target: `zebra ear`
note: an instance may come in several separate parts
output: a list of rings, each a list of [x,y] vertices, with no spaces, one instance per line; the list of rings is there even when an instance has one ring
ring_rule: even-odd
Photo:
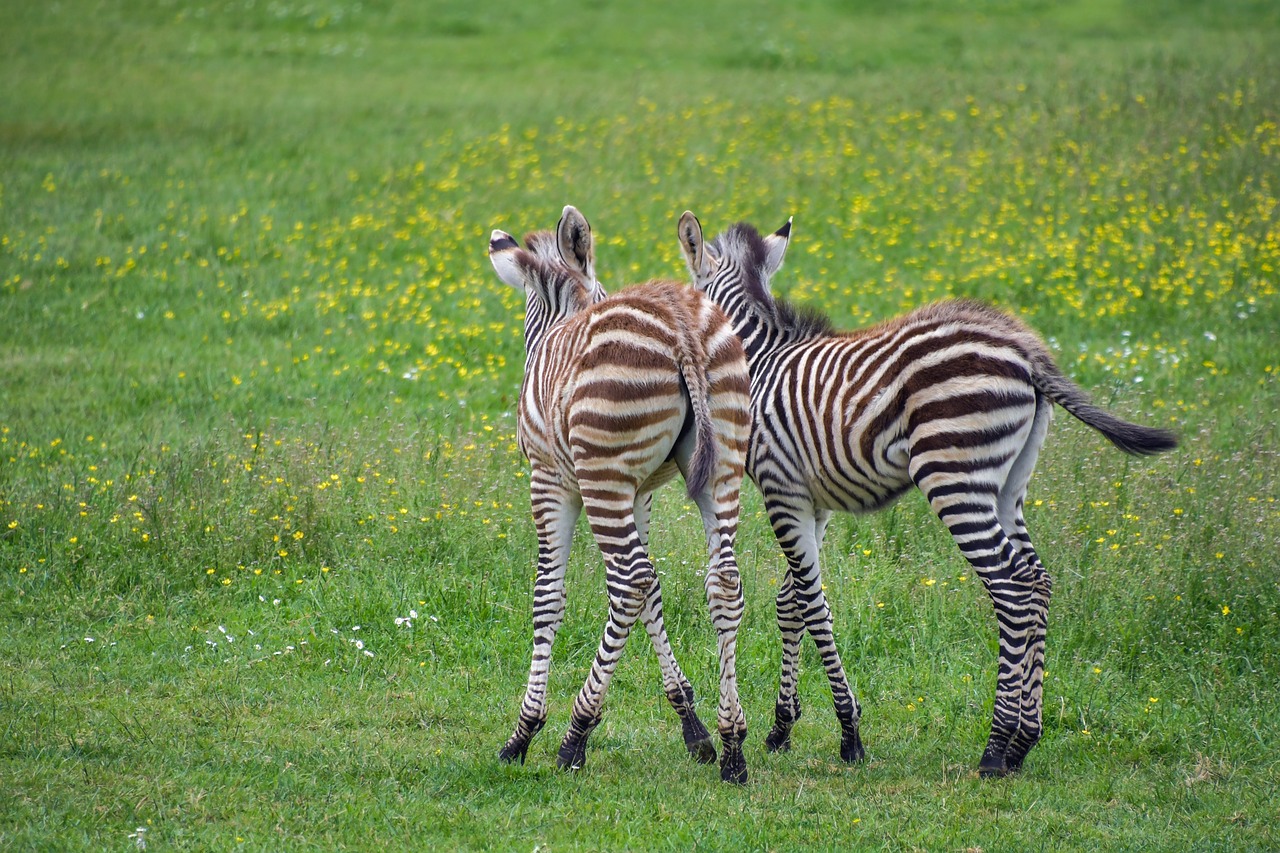
[[[763,239],[766,247],[765,270],[767,275],[771,277],[781,268],[789,241],[792,222],[792,217],[789,217],[786,223],[774,233]]]
[[[520,255],[527,255],[512,236],[500,230],[494,230],[491,235],[488,252],[492,264],[500,280],[510,286],[523,291],[528,287],[527,265],[520,263]]]
[[[696,284],[700,278],[710,272],[710,266],[705,248],[702,228],[698,219],[691,211],[685,211],[680,218],[678,224],[678,238],[689,270]]]
[[[589,224],[583,215],[572,205],[565,205],[556,229],[556,239],[561,258],[566,265],[585,276],[588,281],[595,281],[593,240]]]

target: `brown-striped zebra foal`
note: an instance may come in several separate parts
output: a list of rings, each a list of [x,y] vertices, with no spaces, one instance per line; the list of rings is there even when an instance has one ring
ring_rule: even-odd
[[[777,615],[783,643],[781,677],[774,725],[765,742],[770,751],[789,748],[792,725],[800,716],[797,681],[799,642],[806,631],[814,638],[828,676],[842,733],[841,756],[848,762],[862,757],[858,703],[850,689],[832,634],[832,622],[819,574],[819,551],[832,511],[865,513],[885,507],[915,484],[983,582],[994,604],[999,630],[999,663],[992,728],[979,768],[980,775],[1000,775],[1018,769],[1041,735],[1041,699],[1046,621],[1051,582],[1033,548],[1023,519],[1023,500],[1055,402],[1129,454],[1152,454],[1172,449],[1177,441],[1169,432],[1128,423],[1090,403],[1086,394],[1059,370],[1043,341],[1023,323],[993,308],[966,300],[934,304],[865,330],[838,333],[824,316],[796,311],[770,294],[770,279],[780,267],[789,241],[790,223],[763,239],[752,226],[740,223],[706,244],[697,218],[686,211],[677,230],[694,283],[726,310],[745,346],[751,375],[752,430],[746,469],[762,492],[768,517],[789,565],[777,597]]]
[[[526,236],[527,251],[505,232],[493,231],[488,255],[501,280],[526,292],[526,367],[519,400],[518,442],[531,464],[530,490],[538,547],[533,609],[534,644],[528,685],[514,733],[499,754],[503,761],[523,761],[531,740],[545,723],[547,681],[551,650],[565,607],[565,571],[576,520],[584,508],[605,563],[610,614],[591,671],[574,704],[569,729],[557,754],[560,768],[581,767],[588,737],[601,719],[603,698],[632,626],[639,618],[649,633],[663,671],[664,691],[682,720],[686,747],[701,762],[715,761],[715,749],[694,710],[692,688],[675,661],[663,625],[659,580],[646,548],[652,491],[681,472],[702,517],[711,558],[704,585],[719,644],[720,670],[719,731],[722,739],[721,778],[742,784],[748,778],[742,747],[747,725],[737,692],[735,646],[744,603],[734,550],[749,419],[749,383],[743,348],[722,311],[706,296],[685,285],[657,282],[637,286],[605,299],[594,278],[590,228],[577,210],[567,206],[554,237],[545,231]]]

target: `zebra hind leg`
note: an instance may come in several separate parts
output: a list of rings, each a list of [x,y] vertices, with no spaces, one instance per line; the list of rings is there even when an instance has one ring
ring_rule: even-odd
[[[505,763],[517,763],[524,764],[528,748],[532,740],[545,725],[545,719],[526,718],[522,713],[519,718],[515,732],[499,752],[499,760]]]
[[[660,582],[655,578],[640,618],[649,634],[662,675],[664,692],[681,722],[682,734],[688,753],[700,764],[712,763],[718,758],[709,732],[696,713],[694,689],[675,658],[665,627]],[[638,497],[635,505],[634,516],[637,532],[647,552],[649,520],[651,512],[652,492],[646,492]]]
[[[604,697],[631,630],[644,607],[649,588],[658,576],[636,540],[628,555],[606,557],[606,584],[610,603],[608,619],[590,672],[574,703],[569,728],[559,750],[557,764],[562,769],[579,770],[585,763],[587,740],[601,720]]]
[[[722,748],[720,768],[722,781],[737,784],[745,784],[749,778],[743,747],[747,734],[747,725],[738,690],[736,671],[736,641],[744,610],[744,598],[740,572],[733,552],[738,520],[741,469],[721,463],[717,475],[712,478],[711,488],[693,496],[700,510],[707,539],[710,562],[704,585],[710,617],[718,636],[720,684],[717,722]]]
[[[705,586],[711,618],[718,637],[720,671],[720,697],[717,717],[722,746],[721,779],[726,782],[745,784],[748,776],[743,746],[747,733],[747,726],[737,687],[736,670],[736,639],[743,612],[744,601],[740,573],[732,557],[721,561],[708,572]]]
[[[715,748],[708,730],[696,713],[694,689],[676,661],[664,625],[660,585],[656,577],[647,597],[641,618],[650,637],[662,673],[665,695],[681,721],[682,733],[687,751],[699,764],[713,763],[717,757]]]
[[[538,536],[538,556],[533,595],[533,648],[527,686],[514,732],[497,755],[505,763],[524,763],[530,743],[545,724],[547,713],[546,697],[552,647],[565,611],[564,577],[574,529],[580,510],[579,504],[546,484],[535,469],[532,478],[535,528]]]
[[[949,507],[935,506],[935,510],[951,531],[954,539],[981,579],[993,603],[998,624],[999,660],[991,732],[979,765],[979,775],[983,777],[1004,777],[1011,769],[1009,759],[1012,742],[1021,728],[1024,686],[1031,664],[1035,627],[1043,621],[1036,604],[1035,577],[1025,558],[1006,537],[992,507],[986,510],[972,502]]]
[[[1030,629],[1028,664],[1023,674],[1020,704],[1020,722],[1006,753],[1006,767],[1011,772],[1020,770],[1028,753],[1040,741],[1042,734],[1043,680],[1045,665],[1045,650],[1047,631],[1047,617],[1053,582],[1041,563],[1027,534],[1019,503],[1017,517],[1014,523],[1016,532],[1011,538],[1033,575],[1032,602],[1034,622]]]
[[[1027,754],[1041,740],[1042,732],[1043,685],[1047,615],[1052,583],[1050,577],[1040,568],[1033,591],[1036,620],[1032,630],[1028,668],[1024,676],[1021,697],[1021,715],[1019,727],[1011,741],[1006,756],[1006,767],[1011,772],[1021,770]]]
[[[979,576],[993,603],[998,627],[999,659],[991,731],[979,765],[979,775],[983,777],[1004,776],[1009,770],[1007,759],[1010,743],[1020,726],[1022,689],[1030,650],[1032,627],[1036,620],[1033,598],[1033,576],[1025,559],[1009,539],[998,518],[995,493],[947,477],[932,488],[928,474],[915,477],[935,513],[948,528],[956,544]]]
[[[1034,620],[1030,628],[1029,645],[1021,688],[1019,726],[1011,740],[1005,756],[1006,769],[1011,772],[1020,770],[1028,753],[1040,740],[1042,733],[1042,698],[1048,609],[1051,595],[1052,581],[1034,549],[1027,529],[1023,512],[1027,488],[1050,422],[1052,403],[1038,395],[1031,429],[1011,468],[1003,486],[999,489],[997,503],[1000,524],[1029,569],[1032,579],[1031,602]]]

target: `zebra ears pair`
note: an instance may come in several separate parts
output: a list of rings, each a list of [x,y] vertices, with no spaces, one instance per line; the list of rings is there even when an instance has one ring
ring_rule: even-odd
[[[724,259],[705,244],[701,223],[691,211],[684,211],[678,222],[678,237],[687,265],[696,285],[706,280]],[[789,241],[792,219],[788,218],[787,222],[775,232],[761,240],[764,247],[763,258],[757,258],[766,283],[781,268]],[[730,241],[723,246],[725,255],[733,255],[742,244],[736,241]],[[736,258],[739,262],[748,262],[748,257]],[[730,230],[737,231],[740,225]]]
[[[595,283],[594,250],[591,229],[585,217],[572,205],[565,205],[554,236],[546,232],[533,232],[525,237],[528,251],[522,250],[515,238],[502,230],[494,230],[491,235],[488,252],[492,264],[500,280],[516,289],[525,290],[530,283],[530,275],[538,264],[561,264],[574,274],[583,277],[587,283]]]

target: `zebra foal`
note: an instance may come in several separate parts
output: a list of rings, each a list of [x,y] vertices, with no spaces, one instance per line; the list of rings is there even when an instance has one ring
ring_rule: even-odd
[[[488,254],[501,281],[526,292],[526,365],[519,399],[518,443],[531,464],[530,493],[538,546],[533,608],[534,643],[529,678],[515,731],[499,754],[502,760],[523,762],[530,742],[546,722],[546,692],[551,649],[564,612],[566,567],[576,521],[584,509],[605,562],[609,617],[588,678],[574,702],[569,729],[558,752],[558,766],[576,769],[584,764],[587,739],[600,720],[604,696],[632,626],[638,618],[649,633],[663,673],[664,691],[681,719],[687,750],[701,762],[715,761],[715,748],[693,708],[693,689],[676,662],[664,629],[659,580],[646,549],[652,492],[680,472],[703,520],[710,561],[704,585],[719,644],[720,692],[717,719],[722,743],[721,778],[742,784],[748,778],[742,745],[747,729],[737,690],[735,645],[744,603],[734,550],[749,423],[749,382],[743,348],[722,311],[707,296],[679,283],[650,282],[606,298],[595,280],[590,226],[577,210],[567,206],[554,234],[539,231],[525,237],[527,249],[503,231],[493,231]]]
[[[832,512],[866,513],[885,507],[914,485],[919,488],[981,580],[993,602],[999,630],[999,662],[991,733],[979,765],[980,776],[999,776],[1018,769],[1041,735],[1045,634],[1051,582],[1032,545],[1022,514],[1026,489],[1056,403],[1127,453],[1145,455],[1171,450],[1178,443],[1170,432],[1129,423],[1092,404],[1085,393],[1059,370],[1043,341],[1022,322],[990,306],[963,300],[940,302],[866,329],[839,333],[824,316],[796,310],[770,293],[770,279],[781,266],[790,235],[790,222],[766,238],[743,222],[706,244],[697,217],[687,211],[678,223],[679,240],[695,285],[725,309],[745,347],[751,378],[752,431],[747,454],[747,472],[760,488],[771,525],[789,566],[777,596],[777,618],[782,637],[782,663],[775,722],[765,741],[769,750],[789,749],[791,728],[800,715],[797,681],[799,644],[805,631],[813,637],[829,679],[842,732],[841,757],[850,762],[865,755],[859,732],[860,707],[849,686],[833,637],[831,616],[821,583],[818,554]]]

